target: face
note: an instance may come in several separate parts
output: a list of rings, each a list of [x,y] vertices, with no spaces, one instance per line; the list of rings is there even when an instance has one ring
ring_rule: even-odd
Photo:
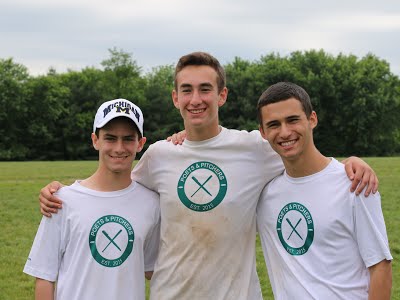
[[[300,158],[308,153],[314,147],[313,140],[313,128],[315,128],[317,124],[317,117],[315,112],[313,111],[308,119],[307,118],[302,108],[300,101],[294,98],[291,98],[287,100],[267,105],[261,108],[262,122],[262,126],[260,130],[263,137],[268,140],[273,149],[285,160],[292,161]]]
[[[226,86],[221,92],[218,92],[217,79],[217,74],[215,70],[208,66],[187,66],[180,71],[176,76],[177,84],[177,90],[173,91],[172,96],[175,107],[179,109],[184,120],[185,128],[188,133],[192,130],[203,131],[204,133],[211,132],[218,130],[218,109],[225,103],[227,95],[227,90]]]
[[[99,138],[93,132],[92,136],[92,140],[94,148],[99,151],[99,165],[101,170],[114,173],[126,173],[130,174],[131,168],[137,152],[140,152],[145,144],[146,138],[139,138],[136,130],[132,122],[128,118],[120,119],[116,119],[111,121],[105,126],[99,130]]]

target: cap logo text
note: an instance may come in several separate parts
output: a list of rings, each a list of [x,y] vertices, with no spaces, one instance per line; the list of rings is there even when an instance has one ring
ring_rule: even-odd
[[[140,113],[133,107],[128,103],[121,101],[108,105],[103,111],[104,115],[103,118],[105,118],[106,117],[108,113],[110,113],[112,109],[116,108],[116,112],[120,113],[121,112],[125,112],[126,114],[130,114],[130,110],[136,118],[139,123],[140,119]]]

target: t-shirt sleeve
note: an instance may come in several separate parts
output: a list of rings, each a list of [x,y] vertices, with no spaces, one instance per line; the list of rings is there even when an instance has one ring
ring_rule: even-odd
[[[370,194],[368,198],[361,194],[358,196],[354,196],[354,204],[355,208],[354,212],[356,237],[360,253],[365,263],[366,267],[370,267],[378,263],[383,260],[392,260],[392,258],[389,247],[384,218],[381,207],[381,198],[379,193],[374,194]]]
[[[160,238],[160,212],[159,207],[158,207],[155,214],[154,221],[155,224],[149,232],[148,236],[146,238],[144,246],[144,265],[145,271],[153,271],[154,269],[155,262],[157,258],[159,250]]]
[[[138,182],[149,189],[154,191],[157,192],[153,181],[151,178],[151,169],[150,165],[151,161],[151,153],[153,149],[153,146],[151,145],[142,156],[141,158],[132,171],[131,176],[132,180]]]
[[[271,181],[275,177],[283,173],[284,167],[281,157],[274,151],[268,141],[263,138],[258,130],[254,130],[249,133],[255,139],[256,139],[259,150],[262,154],[262,158],[267,174],[266,178],[267,182]]]
[[[57,281],[58,272],[62,256],[61,241],[61,228],[60,224],[62,216],[61,210],[58,214],[54,214],[52,218],[42,217],[39,227],[26,263],[23,272],[32,276],[53,282]]]

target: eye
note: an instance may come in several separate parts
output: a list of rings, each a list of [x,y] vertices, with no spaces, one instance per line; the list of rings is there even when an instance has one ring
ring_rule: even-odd
[[[278,127],[280,125],[277,123],[268,123],[266,126],[266,128],[273,129]]]
[[[189,88],[182,88],[181,91],[183,93],[190,93],[191,91],[191,89]]]
[[[201,86],[200,90],[202,91],[200,92],[205,92],[205,93],[209,92],[213,90],[213,87],[208,85],[203,85],[205,86]]]
[[[287,121],[290,123],[295,123],[299,121],[299,118],[295,117],[297,118],[291,118]]]

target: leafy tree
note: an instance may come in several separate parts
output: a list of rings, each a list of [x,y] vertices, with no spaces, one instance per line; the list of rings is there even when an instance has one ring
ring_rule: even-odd
[[[132,58],[132,54],[114,48],[109,50],[110,56],[111,57],[101,62],[101,64],[104,68],[104,76],[102,84],[106,89],[103,96],[109,100],[119,98],[124,98],[138,104],[144,101],[144,89],[145,81],[141,76],[141,68],[137,65],[136,61]]]
[[[166,138],[168,136],[183,129],[182,123],[183,123],[179,112],[172,103],[171,93],[174,87],[173,79],[174,67],[171,65],[157,67],[145,76],[146,84],[144,94],[145,101],[141,107],[145,116],[144,133],[148,140],[147,145]]]
[[[62,135],[64,139],[64,159],[82,159],[90,157],[96,157],[97,153],[93,149],[90,137],[92,130],[94,115],[99,105],[103,102],[111,99],[106,98],[108,93],[107,87],[103,85],[104,79],[104,71],[93,68],[86,68],[79,72],[71,71],[62,75],[63,85],[69,89],[69,93],[68,98],[65,103],[65,115],[62,126]]]
[[[30,119],[29,127],[26,128],[26,134],[24,138],[30,150],[27,158],[32,159],[64,159],[64,152],[63,121],[65,117],[67,104],[66,101],[69,94],[69,89],[63,85],[59,75],[51,73],[46,76],[39,76],[28,80],[26,87],[29,92],[27,96],[29,104],[28,112]]]
[[[29,103],[26,98],[26,94],[25,84],[29,77],[29,75],[26,67],[20,64],[14,62],[12,58],[7,59],[0,59],[0,137],[0,160],[24,160],[30,148],[24,142],[23,138],[26,134],[26,129],[30,119],[28,112]]]

